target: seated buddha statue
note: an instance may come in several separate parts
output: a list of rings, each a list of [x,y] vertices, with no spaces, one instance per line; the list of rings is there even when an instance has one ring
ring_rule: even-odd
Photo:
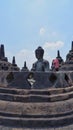
[[[37,59],[37,60],[33,65],[31,70],[34,71],[49,71],[49,62],[48,61],[43,59],[44,51],[45,50],[41,47],[38,47],[35,51],[35,55]]]

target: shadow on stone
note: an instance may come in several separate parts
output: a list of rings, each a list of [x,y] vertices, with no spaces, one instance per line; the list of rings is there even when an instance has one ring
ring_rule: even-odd
[[[7,75],[6,79],[8,83],[9,83],[14,80],[14,76],[12,72],[11,72]]]
[[[57,79],[57,78],[55,74],[53,72],[49,78],[49,79],[53,84]]]

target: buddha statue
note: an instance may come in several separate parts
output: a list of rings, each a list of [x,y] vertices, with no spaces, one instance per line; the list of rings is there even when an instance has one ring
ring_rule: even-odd
[[[35,55],[37,59],[37,60],[33,65],[32,69],[30,70],[35,71],[49,71],[49,62],[48,61],[43,59],[44,51],[45,50],[41,47],[38,47],[35,51]]]

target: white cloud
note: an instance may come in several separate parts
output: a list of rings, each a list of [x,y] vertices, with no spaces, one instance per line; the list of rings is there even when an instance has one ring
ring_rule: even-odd
[[[49,33],[49,37],[58,37],[59,34],[57,32],[53,31],[54,32]]]
[[[24,66],[24,62],[25,60],[28,68],[29,69],[33,68],[32,67],[32,65],[36,60],[34,52],[26,49],[22,49],[24,50],[21,50],[15,54],[11,53],[13,52],[6,51],[6,57],[8,57],[8,60],[11,64],[12,62],[13,55],[14,57],[15,55],[16,63],[18,66],[18,67],[22,68]]]
[[[44,4],[45,1],[43,0],[35,0],[36,4],[42,6],[40,5]]]
[[[64,46],[64,42],[60,41],[55,41],[57,42],[46,42],[43,46],[44,49],[55,49],[60,48]]]
[[[12,57],[14,56],[11,52],[6,50],[5,56],[7,57],[9,62],[12,63]]]
[[[24,64],[24,60],[25,62],[26,60],[27,66],[30,70],[32,68],[32,64],[35,62],[35,59],[33,51],[27,50],[26,49],[19,51],[16,55],[16,61],[20,68],[22,68]]]
[[[40,32],[39,32],[41,36],[45,34],[46,31],[44,27],[41,27],[40,30]]]

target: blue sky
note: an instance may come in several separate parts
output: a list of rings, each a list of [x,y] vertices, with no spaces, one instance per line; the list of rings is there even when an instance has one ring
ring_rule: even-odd
[[[51,64],[52,59],[56,57],[57,50],[60,50],[61,55],[65,61],[65,59],[66,55],[70,49],[71,47],[71,42],[73,39],[73,0],[0,0],[0,44],[5,44],[6,56],[8,56],[9,61],[11,62],[12,58],[12,56],[16,56],[16,61],[19,67],[22,67],[24,61],[27,61],[27,65],[30,69],[32,65],[32,63],[36,61],[34,54],[35,49],[39,46],[41,46],[43,47],[45,51],[44,58],[48,60],[50,62],[50,66]]]

